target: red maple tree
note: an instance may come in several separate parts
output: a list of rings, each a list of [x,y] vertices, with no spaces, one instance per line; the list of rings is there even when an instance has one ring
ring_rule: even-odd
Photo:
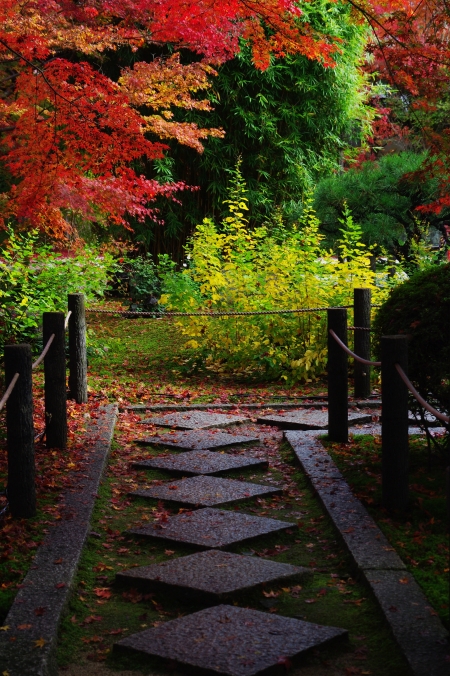
[[[384,132],[399,136],[411,132],[421,146],[429,149],[429,158],[421,170],[424,178],[437,177],[440,189],[440,196],[432,202],[419,207],[420,211],[440,213],[444,207],[450,206],[450,125],[447,120],[446,110],[449,104],[449,82],[450,48],[449,34],[450,8],[445,0],[422,0],[415,2],[408,0],[384,0],[360,3],[349,0],[357,12],[371,27],[371,39],[368,49],[374,56],[369,68],[391,86],[400,98],[405,115],[410,121],[408,127],[401,130],[389,117],[390,110],[385,109],[378,124],[385,127]]]
[[[11,178],[10,184],[0,197],[0,224],[13,216],[19,224],[40,228],[58,238],[70,233],[67,213],[77,213],[87,220],[101,218],[127,226],[127,217],[157,218],[152,204],[157,195],[173,196],[175,192],[187,188],[182,184],[161,184],[145,177],[145,167],[165,152],[164,140],[173,139],[202,151],[202,139],[224,133],[218,129],[200,129],[194,124],[175,121],[174,108],[209,108],[209,102],[198,97],[198,92],[208,88],[215,66],[234,56],[243,40],[252,45],[254,64],[261,69],[267,68],[272,56],[300,53],[327,66],[333,66],[333,54],[339,45],[325,35],[319,35],[303,20],[300,6],[289,0],[30,0],[2,0],[0,10],[0,157]],[[136,54],[135,63],[113,78],[102,72],[103,59],[121,49]],[[161,48],[169,44],[174,53],[140,62],[137,57],[151,45]],[[197,55],[195,63],[182,64],[179,50],[188,50]]]

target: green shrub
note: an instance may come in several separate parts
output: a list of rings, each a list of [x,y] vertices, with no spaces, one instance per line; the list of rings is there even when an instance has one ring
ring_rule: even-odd
[[[431,179],[427,181],[414,177],[414,173],[419,170],[427,157],[426,153],[414,153],[409,151],[382,157],[375,162],[366,162],[359,168],[353,168],[345,172],[322,180],[318,183],[314,196],[314,206],[321,223],[321,230],[331,244],[339,235],[339,221],[347,204],[363,231],[363,241],[368,245],[376,244],[387,249],[391,254],[409,256],[411,239],[419,234],[420,224],[416,207],[433,200],[436,196],[437,182]],[[439,227],[445,213],[438,216],[431,214],[427,216],[429,225]]]
[[[375,339],[378,347],[381,335],[390,335],[405,334],[410,338],[408,349],[409,377],[415,384],[422,397],[438,409],[448,415],[450,410],[450,264],[432,266],[414,275],[407,281],[393,289],[389,297],[378,312],[374,323]],[[417,409],[413,400],[410,405]]]
[[[129,257],[122,258],[118,264],[115,276],[116,280],[116,285],[119,291],[129,297],[131,303],[146,311],[156,309],[157,301],[161,293],[160,282],[158,276],[156,267],[150,255]]]
[[[84,293],[88,302],[103,296],[108,286],[109,275],[113,267],[112,255],[106,253],[102,254],[94,247],[86,247],[81,251],[68,256],[64,256],[52,250],[50,246],[39,243],[37,232],[19,234],[9,231],[7,243],[0,248],[0,354],[2,354],[4,345],[9,343],[28,342],[38,345],[42,313],[46,311],[67,311],[67,294],[77,292]]]
[[[373,288],[373,302],[377,303],[387,295],[387,275],[373,273],[370,266],[370,250],[361,243],[361,231],[347,210],[341,224],[341,234],[336,249],[338,256],[322,248],[318,221],[309,202],[305,204],[302,221],[291,228],[284,228],[282,221],[270,235],[265,227],[250,228],[244,214],[248,212],[245,185],[237,169],[232,185],[230,198],[227,202],[229,214],[218,228],[210,218],[199,225],[187,248],[190,267],[179,273],[165,261],[165,269],[162,273],[163,294],[161,299],[168,310],[197,311],[269,311],[285,309],[322,307],[352,304],[353,288],[362,286]],[[185,345],[191,352],[191,364],[201,364],[211,371],[235,376],[281,378],[289,382],[313,380],[323,373],[326,362],[326,312],[212,318],[192,317],[178,321],[181,334],[186,337]]]

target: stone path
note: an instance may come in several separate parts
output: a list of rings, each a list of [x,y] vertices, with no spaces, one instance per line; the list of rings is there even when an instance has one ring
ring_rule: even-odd
[[[280,663],[280,656],[293,658],[313,648],[324,644],[334,639],[347,637],[347,632],[343,629],[322,626],[291,618],[276,616],[256,610],[226,605],[218,605],[165,623],[155,628],[144,631],[126,638],[116,644],[119,649],[156,655],[180,663],[229,676],[255,676]]]
[[[282,489],[274,487],[230,479],[199,475],[195,477],[188,478],[141,490],[135,491],[129,494],[134,497],[143,497],[197,507],[201,506],[207,507],[227,505],[245,501],[251,498],[275,495],[282,493]]]
[[[128,531],[131,535],[162,540],[175,544],[189,544],[206,551],[158,564],[131,569],[117,574],[118,581],[158,591],[168,590],[201,596],[207,608],[130,636],[116,643],[115,650],[132,652],[165,658],[178,664],[229,676],[253,676],[281,664],[280,659],[289,660],[315,647],[347,637],[347,630],[324,626],[227,604],[215,605],[222,600],[232,601],[236,593],[256,588],[267,582],[281,584],[287,580],[307,578],[312,573],[298,567],[220,551],[236,543],[242,543],[261,536],[298,528],[296,524],[246,513],[217,509],[218,506],[281,493],[283,488],[230,479],[224,479],[209,475],[229,468],[256,465],[266,461],[248,454],[232,455],[212,453],[208,449],[202,453],[194,451],[170,456],[165,455],[137,463],[138,468],[160,467],[183,474],[189,471],[197,476],[167,482],[132,492],[132,496],[192,506],[198,509],[168,517],[163,524],[156,522]],[[245,417],[214,413],[189,411],[148,419],[145,423],[197,430],[194,440],[191,432],[187,444],[192,448],[216,439],[221,444],[220,432],[213,433],[206,431],[215,426],[243,422]],[[163,437],[168,443],[158,439],[158,444],[179,448],[187,440],[171,434]],[[370,416],[349,413],[354,419],[371,420]],[[312,411],[306,415],[312,420],[323,412]],[[248,439],[233,436],[234,446]],[[145,443],[154,443],[151,437],[145,439]]]
[[[173,448],[183,450],[208,450],[258,442],[258,438],[243,435],[233,434],[216,430],[207,431],[203,430],[201,432],[195,431],[174,433],[163,435],[156,435],[149,437],[138,439],[137,443],[158,447]]]
[[[313,576],[310,569],[217,550],[208,550],[191,555],[157,564],[130,569],[117,574],[118,581],[133,584],[151,590],[167,585],[187,594],[194,594],[196,598],[201,592],[207,597],[212,597],[215,602],[236,593],[253,589],[266,583],[275,581],[285,584],[306,582]]]
[[[237,469],[244,469],[251,468],[256,469],[267,468],[268,464],[267,460],[263,458],[253,457],[246,455],[234,455],[222,453],[215,453],[208,450],[194,451],[177,455],[170,454],[166,455],[161,455],[153,459],[139,461],[132,465],[138,469],[162,469],[167,470],[174,474],[182,474],[183,476],[194,475],[213,475]]]
[[[189,513],[184,513],[169,517],[164,525],[153,523],[141,528],[129,530],[128,533],[139,536],[162,540],[172,544],[181,543],[188,544],[201,548],[221,548],[239,543],[246,543],[261,536],[297,527],[296,524],[263,517],[210,508],[205,508]]]
[[[276,415],[268,415],[257,418],[257,423],[261,424],[277,426],[281,429],[318,430],[326,430],[328,426],[328,411],[321,411],[311,409],[307,410],[301,410],[286,412],[281,412]],[[372,414],[366,414],[359,412],[349,412],[348,417],[349,425],[368,423],[372,422]]]
[[[152,417],[141,422],[144,424],[152,424],[157,426],[168,427],[178,430],[198,430],[225,427],[236,424],[248,422],[250,418],[239,415],[212,413],[197,411],[192,411],[188,412],[180,412],[158,417]]]

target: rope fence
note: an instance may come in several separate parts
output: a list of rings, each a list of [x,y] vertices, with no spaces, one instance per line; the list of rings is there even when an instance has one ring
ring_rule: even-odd
[[[429,404],[418,392],[414,387],[409,379],[399,364],[395,364],[395,368],[408,389],[422,407],[438,419],[444,422],[449,423],[450,421],[450,417],[440,412]]]
[[[2,410],[9,398],[20,375],[19,373],[15,373],[1,400],[0,401],[0,411]]]
[[[34,370],[38,366],[41,364],[49,350],[52,343],[55,338],[55,334],[52,334],[46,344],[41,354],[38,358],[32,365],[32,369]]]
[[[408,507],[409,489],[408,460],[409,452],[409,391],[421,407],[447,426],[450,422],[450,417],[435,408],[422,397],[407,376],[408,350],[408,341],[405,335],[381,336],[381,361],[373,361],[361,356],[347,347],[347,309],[331,309],[328,313],[328,432],[329,440],[348,444],[348,355],[366,367],[381,367],[382,401],[381,435],[382,439],[382,505],[389,510],[404,510]]]
[[[305,308],[278,310],[248,311],[235,311],[187,312],[147,312],[114,310],[106,310],[94,308],[86,309],[87,313],[114,315],[122,316],[126,318],[132,317],[153,318],[188,317],[194,317],[198,316],[213,317],[246,316],[278,315],[289,314],[317,312],[325,312],[330,309],[335,308],[323,307],[317,307],[315,308]],[[353,306],[338,306],[341,307],[350,308]]]
[[[381,366],[381,362],[377,361],[371,361],[363,358],[357,355],[346,346],[340,339],[332,329],[329,330],[330,335],[334,338],[338,345],[350,356],[360,363],[365,364],[371,366]]]
[[[73,311],[69,311],[66,316],[58,312],[47,312],[43,314],[43,341],[47,341],[39,357],[33,363],[31,357],[31,346],[26,344],[5,346],[5,379],[9,384],[0,401],[0,412],[8,402],[6,424],[8,455],[8,476],[6,493],[7,504],[0,510],[0,518],[10,510],[15,518],[30,518],[36,515],[35,465],[34,460],[34,443],[46,435],[47,439],[47,447],[64,449],[67,441],[67,428],[65,334]],[[33,411],[32,371],[38,367],[44,361],[45,411],[44,431],[35,436]],[[52,353],[48,354],[53,344]]]

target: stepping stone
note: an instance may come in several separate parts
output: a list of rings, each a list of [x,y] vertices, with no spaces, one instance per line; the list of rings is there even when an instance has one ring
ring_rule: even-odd
[[[240,423],[248,422],[249,418],[245,416],[237,415],[204,412],[200,411],[190,411],[188,412],[179,412],[159,417],[149,418],[142,421],[142,424],[149,424],[183,430],[204,429],[223,427]]]
[[[161,455],[151,459],[133,463],[133,467],[140,469],[163,469],[174,473],[178,473],[184,475],[210,475],[236,469],[251,468],[267,468],[269,462],[263,458],[250,457],[243,455],[234,455],[222,453],[215,453],[208,450],[202,451],[195,451],[179,454]]]
[[[320,646],[334,639],[347,639],[347,631],[339,628],[322,626],[291,618],[278,616],[255,610],[226,605],[219,605],[171,621],[128,637],[115,644],[114,649],[157,656],[203,670],[201,673],[212,673],[225,676],[254,676],[272,668],[280,668],[280,658],[291,659],[312,648]]]
[[[154,436],[138,440],[137,443],[145,445],[164,447],[176,448],[184,450],[210,450],[214,448],[225,448],[223,447],[259,442],[259,438],[242,435],[236,435],[225,432],[213,431],[203,430],[205,431],[180,432],[172,434]]]
[[[381,399],[373,399],[369,400],[361,400],[356,403],[357,408],[365,408],[380,409],[381,411],[381,406],[382,404]]]
[[[199,594],[215,602],[220,601],[224,596],[249,590],[267,583],[279,583],[286,584],[304,582],[312,578],[311,569],[265,560],[260,558],[235,554],[214,550],[208,550],[161,563],[126,570],[116,574],[116,581],[127,582],[133,585],[145,586],[146,589],[156,590],[172,588],[177,594],[189,592],[198,599]]]
[[[174,543],[190,544],[205,549],[220,549],[234,544],[246,542],[260,536],[282,531],[292,528],[297,528],[296,524],[248,514],[211,508],[205,508],[189,513],[184,513],[169,517],[165,523],[151,523],[139,528],[126,531],[130,535],[144,536]]]
[[[328,411],[306,410],[297,410],[258,418],[256,423],[276,426],[282,429],[321,430],[326,430],[328,426]],[[372,422],[372,416],[369,414],[364,414],[356,412],[349,412],[348,417],[349,425],[368,423]]]
[[[173,502],[191,506],[219,506],[236,503],[259,496],[268,496],[283,493],[281,488],[217,477],[202,475],[163,484],[146,489],[142,489],[128,493],[133,497],[142,497]]]

